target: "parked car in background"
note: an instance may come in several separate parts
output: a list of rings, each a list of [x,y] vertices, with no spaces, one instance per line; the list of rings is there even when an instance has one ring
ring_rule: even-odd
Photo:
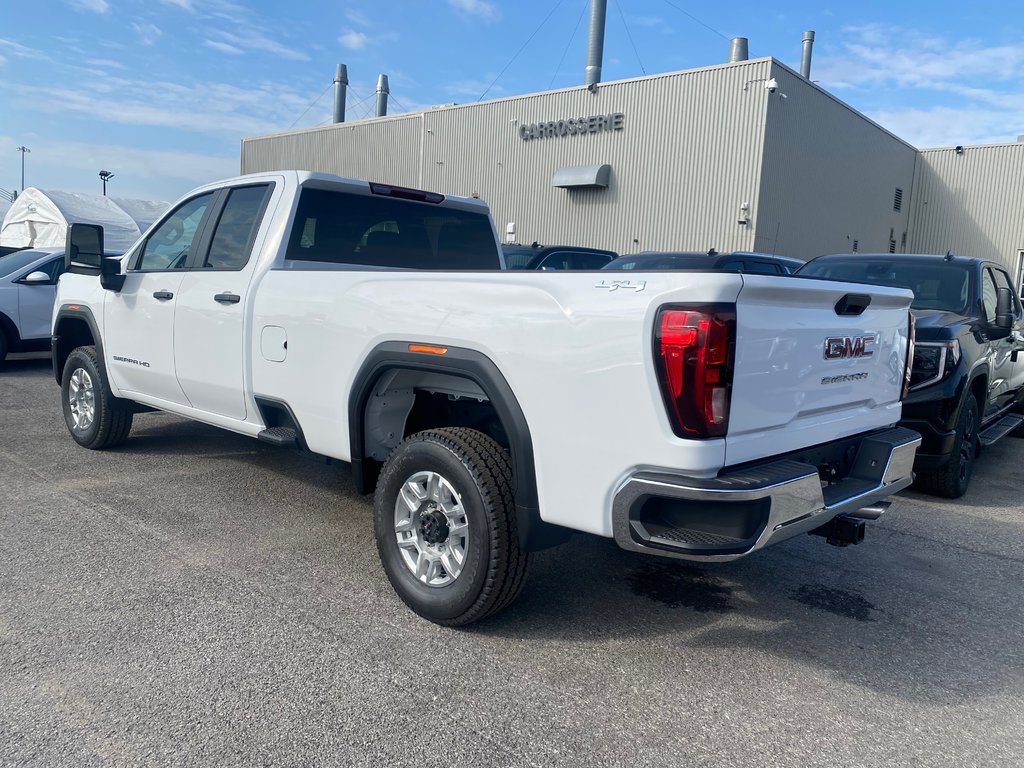
[[[792,274],[805,263],[797,259],[769,254],[749,252],[735,252],[727,254],[721,254],[712,249],[707,252],[643,252],[619,257],[606,265],[603,269],[618,270],[655,271],[670,270],[716,270],[778,275]]]
[[[50,349],[51,322],[57,281],[64,268],[64,248],[21,249],[0,257],[0,366],[9,352],[45,351]]]
[[[618,256],[616,252],[575,246],[544,246],[534,243],[530,245],[502,245],[507,270],[599,270]]]
[[[908,288],[915,293],[912,309],[916,318],[916,341],[908,396],[904,398],[901,424],[923,435],[923,442],[915,462],[918,485],[925,491],[951,498],[960,497],[968,488],[975,458],[980,450],[1024,425],[1024,417],[1017,413],[1024,402],[1024,317],[1021,302],[1003,266],[975,258],[931,255],[851,254],[824,256],[811,261],[799,271],[798,276]]]

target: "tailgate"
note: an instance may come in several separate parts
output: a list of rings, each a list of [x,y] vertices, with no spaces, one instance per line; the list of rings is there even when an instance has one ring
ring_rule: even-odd
[[[727,466],[781,454],[891,424],[899,420],[908,338],[908,313],[913,294],[906,290],[804,278],[743,275],[744,283],[738,298],[735,367],[726,450]],[[861,311],[865,296],[871,299]]]

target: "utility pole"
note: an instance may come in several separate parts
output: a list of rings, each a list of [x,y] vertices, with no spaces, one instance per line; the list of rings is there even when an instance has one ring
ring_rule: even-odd
[[[107,181],[114,177],[115,174],[111,172],[104,170],[99,171],[99,176],[102,180],[103,186],[103,196],[106,196],[106,187]]]
[[[24,146],[20,146],[15,149],[22,153],[21,162],[21,191],[24,192],[25,188],[25,155],[31,151],[30,149]]]

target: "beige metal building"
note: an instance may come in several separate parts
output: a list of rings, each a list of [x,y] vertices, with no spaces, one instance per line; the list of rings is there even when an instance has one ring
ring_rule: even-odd
[[[765,58],[594,85],[246,139],[242,140],[242,173],[288,168],[299,168],[482,198],[490,204],[500,236],[520,242],[570,243],[630,252],[640,250],[762,250],[806,258],[826,252],[904,250],[917,150],[775,59]]]
[[[913,208],[908,251],[944,253],[950,250],[957,254],[977,256],[1004,263],[1024,288],[1024,140],[1016,143],[954,147],[923,150],[919,153],[913,191]]]

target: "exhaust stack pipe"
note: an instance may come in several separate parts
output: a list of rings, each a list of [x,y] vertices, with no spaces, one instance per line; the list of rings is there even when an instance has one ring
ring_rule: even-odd
[[[346,64],[338,64],[334,79],[334,100],[333,123],[341,123],[345,121],[345,109],[348,83],[349,83]]]
[[[379,117],[386,116],[388,103],[389,89],[388,77],[384,74],[380,74],[378,78],[376,89],[376,109],[375,116]]]
[[[601,79],[606,20],[607,0],[591,0],[591,9],[588,39],[587,58],[585,72],[585,85],[592,90]]]
[[[749,56],[748,51],[748,38],[744,37],[734,37],[731,41],[728,63],[740,62],[748,60]]]
[[[810,80],[811,63],[812,55],[812,50],[815,37],[815,32],[812,30],[808,30],[803,33],[802,43],[801,74],[805,79]]]

